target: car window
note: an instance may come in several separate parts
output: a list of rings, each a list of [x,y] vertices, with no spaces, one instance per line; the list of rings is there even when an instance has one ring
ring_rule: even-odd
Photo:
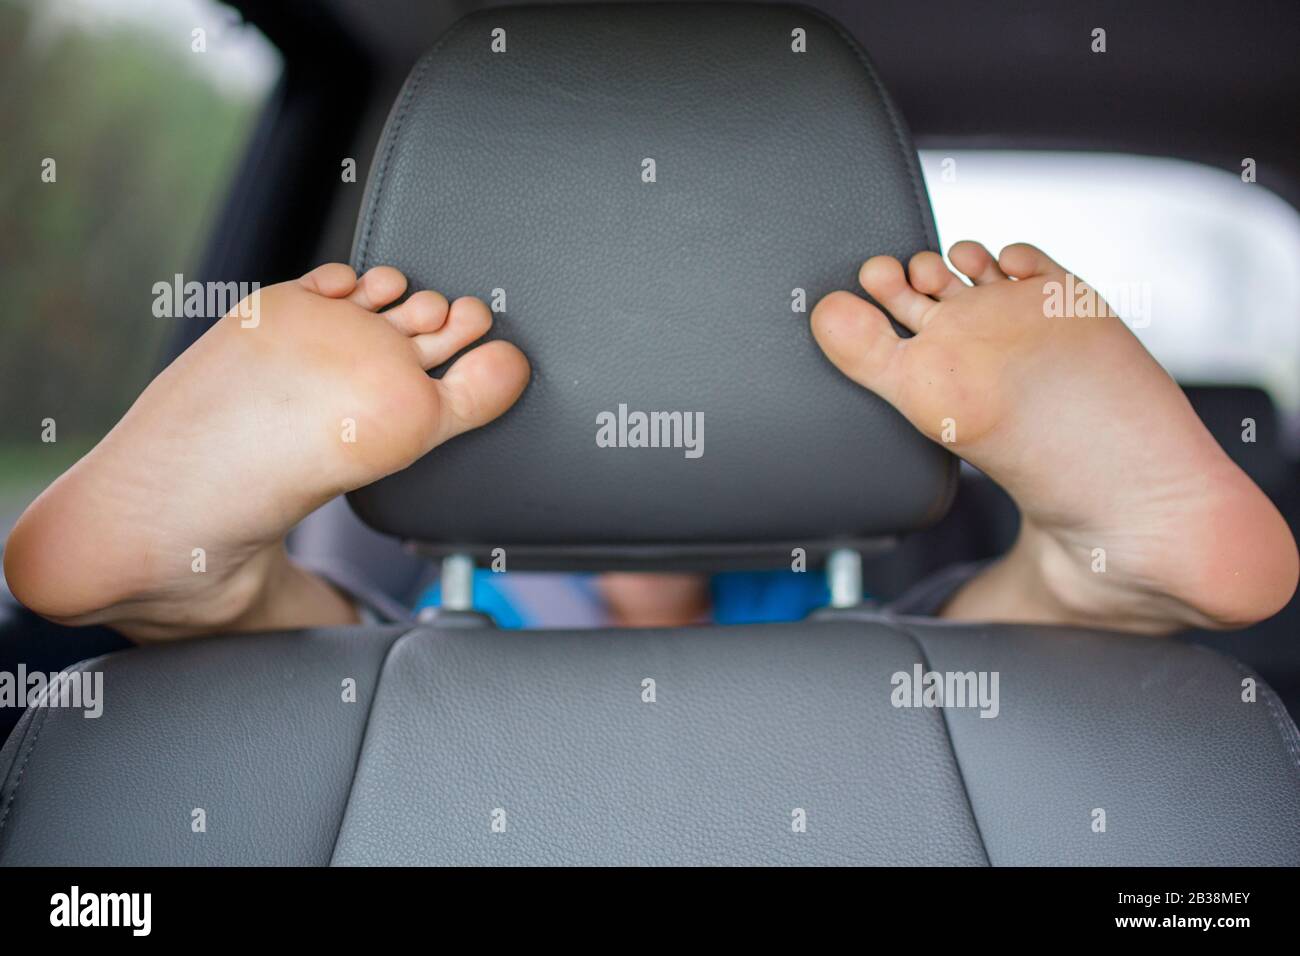
[[[978,239],[995,251],[1014,241],[1030,241],[1103,293],[1153,354],[1182,383],[1230,383],[1264,387],[1284,412],[1300,413],[1300,277],[1300,212],[1250,176],[1251,168],[1224,170],[1172,159],[1107,154],[1005,151],[923,150],[920,157],[944,249],[962,238]]]
[[[0,0],[0,142],[4,143],[6,173],[0,180],[0,288],[3,292],[0,357],[0,537],[35,493],[103,436],[153,374],[171,320],[154,316],[154,285],[194,271],[206,236],[263,103],[279,74],[279,56],[262,35],[222,4],[184,0]]]

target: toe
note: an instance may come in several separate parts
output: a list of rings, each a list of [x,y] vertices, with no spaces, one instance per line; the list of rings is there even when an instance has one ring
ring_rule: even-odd
[[[860,271],[859,279],[864,289],[887,309],[897,321],[913,331],[918,331],[926,314],[936,305],[934,300],[918,292],[909,284],[899,261],[891,256],[875,256],[865,262]]]
[[[361,276],[348,298],[352,302],[369,311],[375,311],[393,302],[405,291],[407,283],[405,276],[395,268],[388,266],[376,266]]]
[[[513,405],[526,387],[530,374],[530,366],[522,352],[511,343],[499,340],[477,347],[458,359],[441,379],[431,381],[439,393],[441,401],[440,443],[463,432],[480,427],[497,418]]]
[[[969,287],[951,271],[938,253],[931,251],[924,251],[913,256],[909,263],[908,270],[910,283],[915,290],[941,300],[965,290]]]
[[[403,303],[381,314],[399,331],[408,336],[414,336],[435,332],[443,326],[448,316],[449,306],[446,298],[436,291],[422,290],[413,294]]]
[[[458,299],[447,308],[443,299],[446,319],[436,330],[414,335],[411,341],[425,369],[433,368],[447,361],[462,349],[485,334],[492,325],[491,312],[481,300],[473,297],[463,297]]]
[[[1027,243],[1014,243],[1004,248],[999,255],[999,265],[1006,274],[1020,279],[1040,275],[1045,275],[1064,272],[1063,268],[1038,248]]]
[[[826,296],[816,304],[810,320],[815,340],[832,363],[849,378],[892,402],[897,390],[899,348],[905,344],[894,331],[884,313],[860,297],[844,291],[837,291]]]
[[[949,252],[949,258],[953,265],[978,286],[1007,278],[1001,270],[991,254],[982,244],[972,241],[961,241],[952,246]]]
[[[350,266],[342,263],[327,263],[314,268],[298,280],[301,285],[311,291],[332,298],[341,298],[351,292],[356,285],[356,275]]]

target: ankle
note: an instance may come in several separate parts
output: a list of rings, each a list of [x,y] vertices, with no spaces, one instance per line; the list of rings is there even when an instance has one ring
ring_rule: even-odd
[[[352,601],[328,583],[291,560],[281,544],[276,544],[252,596],[239,615],[224,622],[219,630],[231,633],[356,625],[361,617]]]
[[[158,640],[207,635],[351,625],[359,623],[360,618],[354,604],[331,586],[292,561],[280,542],[254,553],[232,573],[201,593],[186,595],[183,602],[161,602],[145,608],[124,606],[121,610],[124,619],[111,623],[129,637],[139,640]]]

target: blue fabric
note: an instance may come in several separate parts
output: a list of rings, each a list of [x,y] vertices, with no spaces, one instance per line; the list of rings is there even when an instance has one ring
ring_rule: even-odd
[[[741,624],[800,620],[815,609],[829,603],[829,590],[821,573],[779,570],[760,572],[728,572],[715,575],[711,578],[712,618],[717,624]],[[509,577],[486,569],[476,569],[474,580],[474,609],[489,614],[502,629],[519,629],[536,625],[509,595]],[[417,601],[416,609],[440,605],[440,586],[434,583]],[[589,589],[594,602],[599,600],[594,589]],[[574,575],[585,580],[587,575]]]
[[[815,572],[796,572],[787,570],[756,572],[727,572],[714,575],[711,580],[712,618],[717,624],[744,624],[800,620],[813,610],[829,603],[829,591],[823,574]]]

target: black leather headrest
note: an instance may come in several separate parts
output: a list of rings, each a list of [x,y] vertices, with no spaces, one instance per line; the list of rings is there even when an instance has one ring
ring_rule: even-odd
[[[813,343],[807,318],[816,299],[834,289],[856,289],[857,267],[873,253],[906,257],[938,244],[911,140],[863,53],[841,28],[807,9],[769,6],[675,5],[492,8],[460,21],[415,67],[393,109],[373,163],[352,257],[357,271],[385,263],[404,271],[411,286],[504,303],[491,334],[517,343],[533,364],[532,381],[519,403],[499,421],[438,448],[415,465],[350,495],[353,507],[371,526],[442,552],[465,550],[481,556],[500,546],[516,562],[600,567],[790,562],[790,551],[864,542],[923,527],[945,513],[954,487],[955,462],[882,401],[838,374]],[[636,413],[642,413],[672,447],[635,447]]]

